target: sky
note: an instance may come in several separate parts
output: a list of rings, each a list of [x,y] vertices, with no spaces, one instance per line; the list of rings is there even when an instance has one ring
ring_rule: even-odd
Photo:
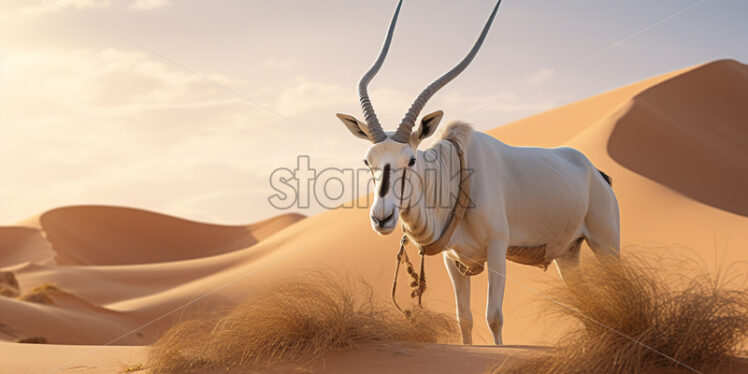
[[[60,205],[103,204],[137,207],[202,221],[229,224],[247,223],[292,210],[311,215],[333,205],[335,200],[279,210],[267,199],[277,193],[269,183],[274,170],[294,170],[301,155],[319,172],[328,168],[359,168],[368,143],[352,137],[335,116],[338,111],[362,118],[355,87],[376,56],[397,1],[113,0],[3,0],[0,9],[0,225],[8,225]],[[504,0],[485,44],[470,67],[431,100],[422,114],[442,108],[446,120],[464,119],[482,131],[659,74],[722,58],[748,61],[748,2],[741,0],[641,0],[619,1],[581,0]],[[462,58],[476,38],[495,1],[491,0],[405,0],[388,59],[369,88],[378,116],[386,129],[393,129],[419,91]],[[346,183],[340,202],[353,198],[357,192]]]

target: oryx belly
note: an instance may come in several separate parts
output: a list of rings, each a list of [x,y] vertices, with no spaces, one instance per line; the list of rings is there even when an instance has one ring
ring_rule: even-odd
[[[508,247],[506,256],[507,260],[525,265],[536,266],[546,269],[553,259],[547,259],[546,250],[547,245],[541,245],[537,246],[512,246]]]
[[[447,257],[454,262],[458,270],[462,275],[467,276],[472,276],[480,274],[484,269],[485,258],[472,258],[462,255],[454,250],[449,250],[445,253]]]

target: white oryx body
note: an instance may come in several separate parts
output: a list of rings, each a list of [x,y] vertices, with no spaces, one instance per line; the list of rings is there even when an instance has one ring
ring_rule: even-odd
[[[612,246],[618,249],[618,207],[612,189],[599,172],[583,154],[572,148],[554,148],[512,147],[484,133],[472,132],[471,144],[466,151],[472,181],[471,198],[473,204],[450,241],[450,247],[460,255],[481,263],[487,260],[486,247],[487,243],[498,240],[507,246],[533,248],[544,246],[545,257],[550,261],[564,255],[575,240],[584,237],[594,249]]]
[[[554,260],[562,276],[578,265],[581,239],[585,239],[596,255],[618,255],[619,243],[619,215],[617,201],[611,187],[602,175],[582,153],[569,147],[553,148],[511,147],[484,133],[471,131],[469,127],[458,123],[450,125],[445,134],[466,133],[471,141],[463,146],[471,174],[471,206],[454,233],[443,255],[455,292],[458,319],[465,344],[471,344],[472,315],[470,305],[470,278],[458,271],[456,261],[478,272],[488,267],[488,288],[486,318],[497,345],[501,344],[502,310],[507,253],[510,248],[529,254],[529,258],[519,258],[521,263],[543,266]],[[459,168],[458,162],[418,162],[421,166],[406,183],[421,188],[411,195],[407,212],[399,215],[404,224],[425,238],[437,239],[444,228],[456,199],[459,181],[453,177]],[[454,147],[448,142],[443,140],[428,150],[418,153],[418,160],[456,159]],[[417,178],[414,174],[431,175],[425,170],[437,165],[450,167],[450,171],[441,178]],[[435,190],[443,191],[439,197],[449,196],[447,208],[432,208],[439,206],[430,198]],[[438,154],[425,157],[423,152]]]
[[[468,55],[454,68],[426,88],[416,100],[394,133],[384,133],[368,98],[367,85],[384,61],[400,8],[399,4],[392,21],[380,57],[359,83],[359,94],[366,119],[365,123],[347,115],[337,115],[355,136],[373,141],[363,160],[371,169],[376,181],[376,191],[371,213],[371,225],[376,232],[385,235],[393,232],[400,218],[412,240],[422,246],[438,240],[447,225],[456,202],[460,184],[459,176],[460,164],[453,141],[462,147],[470,174],[470,206],[456,228],[443,253],[445,264],[454,286],[458,319],[464,343],[471,344],[472,316],[470,306],[470,276],[487,266],[489,283],[486,318],[496,344],[502,344],[502,308],[507,259],[530,265],[546,266],[554,260],[562,276],[578,265],[581,242],[585,240],[597,256],[619,255],[619,220],[618,205],[607,176],[597,170],[583,154],[571,148],[546,148],[512,147],[463,123],[453,123],[445,129],[442,139],[426,150],[416,151],[420,142],[434,133],[443,115],[441,110],[424,116],[416,130],[412,131],[415,120],[428,99],[464,69],[476,54],[485,37],[499,5],[498,1],[478,40]]]

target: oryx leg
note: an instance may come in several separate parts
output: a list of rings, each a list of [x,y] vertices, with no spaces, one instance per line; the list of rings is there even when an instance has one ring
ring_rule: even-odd
[[[574,241],[563,254],[554,260],[560,276],[564,282],[568,285],[571,280],[578,269],[580,261],[580,250],[583,239],[581,238]]]
[[[503,299],[506,281],[506,244],[501,241],[494,241],[489,244],[487,252],[488,284],[486,318],[489,328],[492,332],[495,344],[499,345],[503,344],[502,335],[503,318],[502,309]]]
[[[612,260],[614,261],[620,258],[620,240],[619,229],[617,219],[608,219],[610,220],[599,222],[591,222],[586,224],[585,240],[593,252],[596,257],[600,262],[604,262]]]
[[[470,306],[470,277],[462,275],[458,270],[455,262],[447,257],[446,252],[443,255],[444,262],[452,283],[455,295],[456,311],[456,316],[461,332],[463,344],[472,344],[472,334],[473,318]]]
[[[586,239],[586,241],[599,261],[603,261],[620,258],[620,246],[618,237],[614,234],[610,235],[596,235],[592,232]]]
[[[591,189],[591,201],[589,209],[585,218],[583,236],[595,255],[601,262],[612,259],[618,259],[620,256],[620,222],[618,206],[614,196],[609,191],[607,186],[604,188]]]

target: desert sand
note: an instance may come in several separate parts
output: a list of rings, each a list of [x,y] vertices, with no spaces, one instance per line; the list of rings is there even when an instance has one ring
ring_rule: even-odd
[[[63,291],[49,293],[50,303],[36,303],[0,296],[1,373],[36,373],[57,369],[61,372],[111,372],[144,360],[145,348],[173,323],[202,313],[232,307],[252,296],[253,290],[306,269],[322,267],[361,274],[383,298],[388,298],[399,235],[379,237],[369,228],[367,209],[337,209],[307,218],[289,213],[246,226],[226,226],[201,223],[130,208],[97,206],[73,206],[51,210],[12,226],[0,227],[0,271],[14,274],[22,294],[50,281]],[[623,252],[667,247],[670,252],[702,258],[709,267],[748,260],[744,245],[748,240],[748,108],[742,103],[748,95],[748,66],[735,61],[721,60],[651,78],[491,130],[490,134],[509,144],[520,146],[569,146],[583,151],[598,168],[611,175],[621,211]],[[485,366],[505,355],[524,355],[554,342],[563,335],[563,327],[537,319],[538,299],[548,280],[558,277],[554,266],[546,271],[510,263],[504,307],[504,342],[535,347],[473,347],[430,345],[382,347],[329,355],[317,371],[348,372],[356,365],[397,373],[420,364],[419,370],[482,372]],[[429,286],[424,299],[426,307],[453,314],[453,293],[439,255],[426,262]],[[489,344],[490,337],[482,317],[485,305],[486,277],[484,273],[472,279],[475,344]],[[39,345],[12,343],[20,338],[44,337],[49,344]],[[408,292],[403,289],[399,296],[405,302]]]

